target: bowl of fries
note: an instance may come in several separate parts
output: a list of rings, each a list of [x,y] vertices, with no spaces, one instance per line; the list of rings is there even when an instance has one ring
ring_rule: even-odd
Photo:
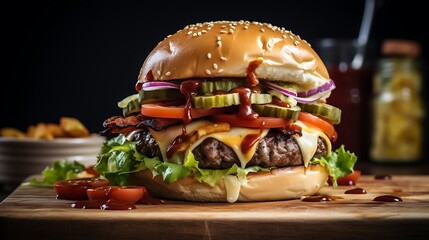
[[[77,161],[89,167],[95,164],[105,138],[97,134],[91,133],[88,130],[78,119],[70,117],[61,117],[58,123],[39,123],[28,127],[26,132],[10,127],[0,128],[0,182],[20,182],[32,175],[41,173],[47,166],[51,165],[54,161],[66,159],[72,161]]]

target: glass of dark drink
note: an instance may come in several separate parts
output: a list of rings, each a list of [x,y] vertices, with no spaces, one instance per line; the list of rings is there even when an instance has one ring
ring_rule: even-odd
[[[356,153],[359,159],[368,159],[370,143],[370,127],[371,117],[370,98],[373,74],[374,51],[372,43],[365,47],[362,64],[357,67],[352,64],[354,58],[359,47],[356,39],[332,39],[328,38],[314,41],[312,45],[325,64],[331,77],[334,81],[336,85],[336,89],[331,94],[327,101],[330,104],[338,107],[342,110],[341,123],[335,126],[338,136],[338,140],[333,143],[333,149],[337,148],[340,144],[344,144],[346,148]]]

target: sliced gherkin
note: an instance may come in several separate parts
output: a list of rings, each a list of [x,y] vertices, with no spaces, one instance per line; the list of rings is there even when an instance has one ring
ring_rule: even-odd
[[[119,102],[118,103],[118,107],[123,108],[127,107],[128,103],[134,100],[139,98],[139,94],[135,94],[131,95],[125,98]]]
[[[259,115],[267,117],[273,117],[280,118],[291,119],[295,122],[298,118],[300,110],[301,110],[299,106],[294,106],[290,108],[278,106],[279,105],[269,104],[265,104],[263,105],[254,105],[252,106],[253,110],[257,112]]]
[[[234,105],[240,105],[240,98],[239,93],[229,93],[225,94],[212,95],[198,96],[192,96],[192,103],[194,108],[201,108],[206,109],[213,108],[226,107]],[[268,94],[252,93],[251,98],[251,104],[264,104],[272,102],[272,96]]]
[[[158,101],[173,100],[184,100],[185,98],[178,89],[159,89],[161,90],[145,91],[140,91],[138,95],[139,103],[141,104],[145,103]]]
[[[341,109],[325,103],[305,103],[307,104],[300,103],[299,106],[300,106],[302,111],[310,113],[315,115],[320,116],[328,120],[334,124],[339,124],[341,120]]]
[[[212,93],[216,91],[221,91],[228,92],[233,89],[239,87],[243,85],[238,82],[232,81],[205,81],[207,82],[202,82],[199,89],[200,94],[204,95],[202,94]]]
[[[194,108],[201,108],[206,109],[224,107],[235,105],[237,105],[240,103],[239,94],[237,93],[228,93],[226,94],[213,95],[199,96],[193,96],[192,99],[192,104]]]
[[[136,113],[140,112],[140,108],[141,104],[140,105],[139,101],[137,97],[129,102],[125,108],[122,108],[123,116],[126,116],[124,117],[134,114],[132,113]]]
[[[256,93],[252,93],[251,96],[251,104],[266,104],[272,102],[272,96],[270,94]]]

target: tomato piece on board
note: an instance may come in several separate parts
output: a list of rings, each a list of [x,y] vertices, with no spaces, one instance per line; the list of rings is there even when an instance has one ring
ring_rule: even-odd
[[[263,117],[259,116],[254,120],[244,120],[238,117],[238,115],[234,114],[217,114],[212,116],[211,115],[211,119],[216,122],[226,122],[233,126],[241,127],[256,128],[279,128],[288,126],[292,124],[293,120],[289,119],[269,117]]]
[[[164,118],[183,119],[185,115],[185,109],[184,105],[178,106],[171,106],[159,103],[160,104],[154,103],[141,104],[141,114],[145,116],[160,118]],[[228,107],[222,108],[200,109],[195,108],[191,108],[191,114],[192,118],[197,118],[201,117],[215,114],[224,113],[232,110],[234,108]]]
[[[361,171],[359,170],[354,170],[354,172],[342,177],[338,178],[337,180],[337,184],[343,186],[355,186],[358,181],[361,175]],[[332,179],[333,178],[329,177],[328,182],[329,185],[332,185]]]
[[[122,186],[120,187],[113,188],[109,191],[108,195],[108,199],[112,199],[123,203],[135,203],[141,199],[144,195],[146,191],[146,188],[142,186]]]
[[[333,142],[336,138],[336,134],[337,135],[335,130],[333,124],[317,116],[310,114],[311,113],[300,112],[298,118],[301,121],[312,125],[322,130]]]
[[[93,200],[107,200],[109,196],[110,191],[115,190],[113,189],[120,188],[117,186],[103,186],[94,188],[89,188],[88,187],[87,192],[88,199]]]
[[[60,180],[54,183],[54,187],[57,194],[57,199],[76,200],[84,200],[88,199],[87,192],[87,188],[94,188],[102,186],[106,186],[109,185],[109,181],[107,179],[93,178],[82,178],[78,179]]]

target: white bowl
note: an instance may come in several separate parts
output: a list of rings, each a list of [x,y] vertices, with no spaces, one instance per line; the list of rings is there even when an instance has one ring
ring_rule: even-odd
[[[89,138],[60,138],[48,141],[46,140],[24,139],[0,137],[0,182],[15,182],[22,181],[31,175],[41,173],[46,167],[51,165],[54,161],[58,160],[67,159],[71,161],[75,160],[87,166],[95,165],[97,160],[97,155],[100,153],[102,144],[105,138],[96,134],[92,134]]]

